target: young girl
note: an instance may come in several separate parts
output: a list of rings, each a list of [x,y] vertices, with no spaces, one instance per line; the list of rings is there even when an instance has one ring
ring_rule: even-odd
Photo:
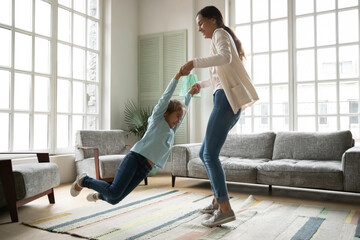
[[[88,201],[95,201],[99,199],[103,200],[111,204],[116,204],[128,195],[148,174],[153,167],[163,168],[164,165],[169,155],[174,142],[174,136],[184,117],[186,109],[190,102],[192,95],[198,93],[198,89],[194,88],[190,89],[188,93],[185,97],[185,106],[178,100],[170,99],[175,89],[180,77],[187,74],[180,70],[170,82],[167,88],[162,95],[148,120],[148,128],[142,139],[135,144],[123,160],[118,168],[113,183],[108,183],[104,181],[91,178],[85,173],[80,174],[72,185],[70,191],[71,195],[74,197],[78,195],[84,186],[97,191],[86,196]]]

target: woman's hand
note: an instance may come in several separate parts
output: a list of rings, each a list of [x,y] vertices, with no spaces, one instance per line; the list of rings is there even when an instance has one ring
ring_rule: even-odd
[[[190,74],[190,71],[186,71],[181,68],[180,68],[179,72],[176,74],[174,78],[177,80],[181,79],[180,78],[180,77],[185,76]]]
[[[189,61],[182,66],[181,69],[185,72],[189,72],[194,68],[194,64],[192,59],[191,61]]]

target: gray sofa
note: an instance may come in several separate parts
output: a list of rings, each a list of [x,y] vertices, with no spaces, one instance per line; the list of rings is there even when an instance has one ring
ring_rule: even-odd
[[[270,191],[272,185],[353,192],[360,192],[360,147],[354,147],[354,141],[350,131],[339,131],[323,133],[315,132],[290,132],[268,132],[252,134],[229,134],[220,154],[220,159],[226,175],[226,180],[230,182],[236,182],[269,185]],[[202,143],[192,143],[190,144],[182,144],[173,146],[171,159],[172,186],[174,187],[176,177],[184,177],[208,179],[204,165],[198,155]]]

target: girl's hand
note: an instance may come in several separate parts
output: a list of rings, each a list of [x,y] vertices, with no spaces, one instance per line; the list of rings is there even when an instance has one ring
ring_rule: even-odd
[[[196,83],[190,87],[188,92],[192,95],[197,94],[200,92],[201,86],[200,84]]]

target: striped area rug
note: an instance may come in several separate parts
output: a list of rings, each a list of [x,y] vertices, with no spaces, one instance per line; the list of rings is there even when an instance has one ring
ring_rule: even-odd
[[[246,199],[232,198],[231,203],[237,219],[220,227],[208,228],[202,226],[201,221],[211,216],[207,214],[199,214],[198,209],[206,205],[211,201],[212,197],[206,195],[175,190],[151,189],[141,192],[132,193],[120,203],[114,206],[98,200],[93,207],[86,207],[54,215],[47,218],[22,223],[26,225],[57,233],[64,233],[88,239],[149,239],[184,240],[197,239],[208,240],[218,239],[227,240],[240,239],[244,240],[271,239],[283,240],[296,239],[303,240],[308,239],[331,240],[347,240],[360,239],[359,209],[335,209],[299,204],[281,203],[270,201],[258,201],[251,196]]]

